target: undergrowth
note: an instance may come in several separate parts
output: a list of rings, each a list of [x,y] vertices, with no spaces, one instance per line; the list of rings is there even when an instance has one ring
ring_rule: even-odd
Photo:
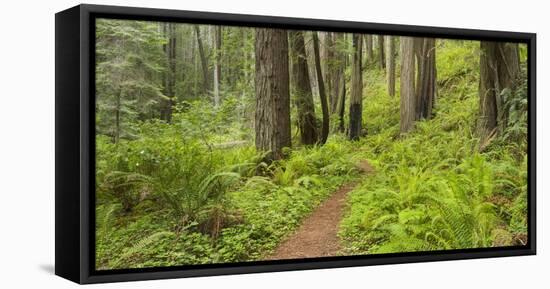
[[[352,192],[348,201],[348,212],[341,224],[340,235],[345,244],[342,254],[367,254],[474,248],[500,246],[520,245],[526,242],[527,229],[526,225],[527,163],[525,134],[511,141],[508,133],[497,140],[484,152],[480,154],[475,121],[478,112],[477,77],[474,72],[475,63],[462,61],[470,56],[462,50],[471,51],[470,43],[459,45],[440,51],[437,60],[441,86],[435,107],[435,118],[417,122],[414,130],[406,135],[399,135],[398,99],[388,100],[394,102],[389,106],[370,105],[366,110],[367,124],[375,134],[361,140],[365,156],[376,168],[377,174],[368,177]],[[369,93],[377,88],[367,87],[365,91],[370,102],[387,103],[386,95]]]

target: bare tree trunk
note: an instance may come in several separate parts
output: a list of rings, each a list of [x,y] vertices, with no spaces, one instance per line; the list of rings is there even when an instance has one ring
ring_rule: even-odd
[[[417,53],[418,67],[416,89],[416,119],[430,119],[432,116],[432,109],[435,97],[436,81],[435,52],[436,54],[435,45],[435,38],[417,38]]]
[[[330,75],[331,79],[330,80],[331,84],[332,82],[330,94],[332,95],[330,105],[330,110],[332,114],[339,112],[338,107],[340,99],[341,87],[341,78],[344,73],[345,63],[345,53],[337,50],[336,47],[337,44],[342,41],[343,34],[339,33],[334,33],[333,36],[332,56],[331,63],[332,72]]]
[[[394,40],[392,36],[386,36],[386,44],[387,48],[386,55],[386,70],[387,88],[389,96],[395,96],[395,45]]]
[[[164,74],[164,94],[167,98],[162,101],[161,115],[161,119],[171,122],[172,108],[174,103],[175,93],[176,71],[176,39],[175,24],[171,23],[164,23],[163,28],[164,36],[168,38],[168,42],[163,45],[164,52],[166,56],[168,67],[167,71]]]
[[[197,41],[200,58],[202,67],[203,75],[203,87],[204,93],[207,93],[209,89],[208,72],[208,68],[207,61],[204,49],[203,44],[200,33],[200,29],[199,26],[195,25],[194,27]]]
[[[366,40],[366,44],[367,58],[367,62],[369,63],[373,63],[374,54],[373,51],[373,36],[371,35],[367,35],[365,36]]]
[[[333,88],[333,76],[332,76],[335,72],[335,66],[333,62],[335,53],[334,49],[333,36],[334,33],[330,32],[324,32],[323,43],[322,47],[325,49],[322,50],[321,59],[323,77],[325,85],[325,89],[327,96],[328,105],[329,113],[332,113],[332,105],[336,100],[337,95],[332,94]]]
[[[122,108],[121,105],[122,91],[122,87],[121,89],[120,87],[118,95],[117,93],[115,112],[115,131],[113,135],[113,141],[114,143],[118,143],[120,139],[121,131],[121,118],[120,113]]]
[[[382,35],[378,35],[377,37],[378,39],[379,59],[378,63],[379,69],[384,69],[385,67],[385,62],[384,43],[384,36]]]
[[[361,61],[362,51],[362,38],[361,34],[353,34],[353,48],[352,61],[351,84],[351,89],[349,119],[349,136],[350,140],[357,140],[361,136],[362,124],[362,90],[363,90]]]
[[[338,104],[338,108],[337,108],[339,116],[339,130],[341,133],[345,132],[345,123],[344,119],[345,111],[346,88],[345,83],[346,83],[345,74],[343,73],[341,74],[340,75],[340,91]]]
[[[328,104],[326,96],[325,88],[322,74],[319,53],[319,42],[317,32],[312,32],[315,61],[316,72],[319,90],[319,93],[322,111],[322,126],[321,135],[319,141],[320,144],[325,144],[327,140],[329,132],[329,119]]]
[[[501,93],[504,89],[513,89],[515,80],[519,73],[519,63],[518,48],[517,44],[485,41],[481,41],[480,46],[481,50],[480,59],[480,87],[479,91],[480,105],[480,113],[479,130],[482,146],[487,143],[495,135],[503,130],[507,125],[507,113],[503,108],[504,104]]]
[[[214,106],[217,108],[220,104],[220,93],[221,71],[221,45],[222,37],[221,33],[222,33],[221,26],[211,26],[213,31],[212,30],[214,53],[214,71],[213,78]]]
[[[280,29],[256,28],[255,49],[255,57],[256,61],[255,68],[256,111],[255,114],[255,144],[258,151],[269,152],[266,156],[267,161],[274,160],[283,158],[283,147],[291,147],[290,120],[290,109],[288,51],[288,40],[286,30]]]
[[[337,96],[337,100],[335,105],[335,110],[338,114],[338,129],[341,133],[345,133],[345,121],[346,89],[346,85],[345,68],[348,62],[348,56],[344,48],[344,51],[340,50],[335,50],[335,61],[336,69],[334,75],[333,74],[334,80],[333,93]],[[345,35],[340,33],[336,33],[334,39],[335,43],[347,43],[346,40]]]
[[[317,132],[317,123],[315,115],[315,111],[310,81],[308,72],[308,68],[303,31],[291,30],[289,33],[291,54],[293,93],[295,100],[298,113],[298,126],[300,133],[301,144],[311,145],[316,143],[318,139]]]
[[[400,41],[401,59],[400,95],[400,129],[401,133],[405,133],[411,130],[414,124],[415,114],[415,94],[414,83],[415,69],[414,46],[414,38],[410,37],[401,37]]]

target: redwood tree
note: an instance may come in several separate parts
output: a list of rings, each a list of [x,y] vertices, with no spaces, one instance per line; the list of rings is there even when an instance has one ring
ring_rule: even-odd
[[[303,33],[302,31],[291,31],[289,34],[290,40],[290,44],[292,72],[293,93],[298,114],[298,127],[300,134],[301,143],[308,145],[316,144],[317,140],[317,121],[315,115],[313,97],[308,70],[308,66]]]
[[[385,61],[384,42],[384,37],[383,35],[379,35],[377,36],[378,40],[378,51],[379,49],[378,58],[378,65],[379,69],[384,69],[385,67]]]
[[[417,38],[416,41],[417,71],[417,80],[415,94],[416,94],[415,119],[430,119],[432,116],[432,110],[435,99],[436,89],[436,78],[435,55],[436,51],[435,46],[435,38]]]
[[[171,123],[172,110],[175,100],[176,67],[176,27],[174,23],[165,23],[163,26],[163,30],[164,34],[167,39],[167,43],[163,45],[163,49],[165,53],[167,61],[167,69],[164,74],[164,90],[163,92],[166,98],[162,102],[160,112],[161,118]]]
[[[203,78],[203,92],[207,94],[209,86],[208,75],[208,66],[205,52],[199,26],[196,25],[194,26],[196,38],[198,46],[199,54],[201,63]]]
[[[353,42],[351,81],[351,94],[350,98],[349,121],[349,136],[350,140],[356,140],[360,137],[362,128],[362,92],[363,88],[362,77],[362,63],[361,59],[362,53],[362,38],[361,34],[353,34],[352,42]]]
[[[391,96],[395,96],[395,45],[394,40],[392,36],[386,36],[386,42],[385,40],[386,46],[386,72],[387,86],[388,94]]]
[[[480,108],[480,113],[479,132],[482,140],[482,144],[485,143],[495,135],[506,127],[507,123],[507,112],[503,109],[504,103],[502,91],[506,89],[513,89],[515,81],[520,71],[519,64],[519,55],[518,44],[486,41],[481,41],[480,70],[480,84],[479,88]]]
[[[414,46],[414,38],[410,37],[400,37],[401,65],[400,90],[400,129],[401,133],[405,133],[411,130],[413,126],[415,118],[415,94],[414,83],[415,69]]]
[[[256,98],[255,121],[255,144],[258,151],[269,152],[266,156],[266,160],[274,160],[283,158],[282,149],[291,146],[290,121],[290,109],[288,51],[288,40],[286,30],[280,29],[258,28],[255,31],[255,90]]]
[[[319,54],[319,41],[318,37],[317,32],[312,32],[313,46],[314,50],[315,68],[317,77],[319,92],[320,99],[322,111],[322,128],[319,143],[322,144],[326,143],[328,137],[329,131],[329,116],[328,105],[323,77],[321,69],[321,66]]]
[[[365,38],[366,46],[367,62],[369,63],[373,63],[374,54],[373,51],[373,36],[371,35],[366,35]]]
[[[222,34],[222,30],[221,26],[212,26],[212,34],[213,50],[214,48],[213,55],[214,68],[213,77],[213,86],[214,106],[217,107],[220,105],[220,94],[221,72],[221,56]]]

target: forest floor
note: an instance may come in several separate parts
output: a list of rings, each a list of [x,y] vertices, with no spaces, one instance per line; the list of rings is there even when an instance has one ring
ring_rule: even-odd
[[[267,258],[268,260],[309,258],[318,257],[337,256],[341,248],[340,240],[338,234],[340,224],[345,206],[347,194],[357,186],[357,180],[343,185],[337,190],[305,219],[299,228],[280,244],[272,255]],[[356,166],[363,175],[373,173],[374,169],[368,161],[362,160]]]

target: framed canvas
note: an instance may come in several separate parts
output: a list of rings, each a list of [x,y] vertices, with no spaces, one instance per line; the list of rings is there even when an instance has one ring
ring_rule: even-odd
[[[56,233],[55,274],[78,283],[91,283],[448,260],[527,255],[536,254],[535,160],[536,34],[526,33],[199,12],[107,6],[80,5],[56,14]]]

